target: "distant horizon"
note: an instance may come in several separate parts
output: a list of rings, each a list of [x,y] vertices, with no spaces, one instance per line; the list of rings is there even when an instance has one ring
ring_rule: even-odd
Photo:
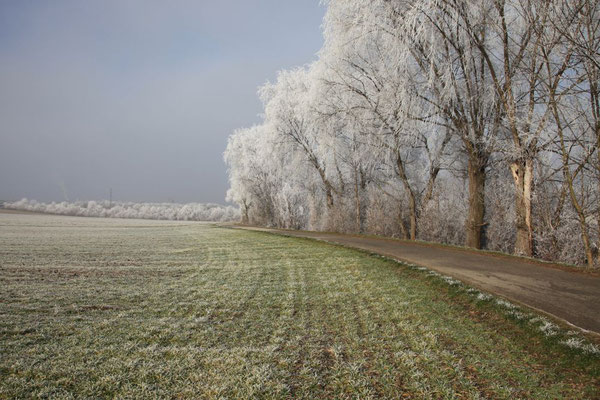
[[[216,201],[203,202],[201,201],[188,201],[188,202],[172,200],[156,201],[134,200],[125,200],[112,198],[114,204],[121,203],[152,204],[157,204],[161,203],[178,205],[195,204],[207,204],[205,205],[213,204],[223,206],[232,206],[237,208],[239,206],[233,202],[228,202],[224,200],[220,202]],[[15,203],[23,200],[34,201],[45,204],[58,203],[66,202],[67,203],[90,202],[107,202],[111,201],[109,198],[85,199],[52,200],[44,201],[33,198],[22,197],[18,199],[10,199],[0,198],[0,205],[3,203]]]

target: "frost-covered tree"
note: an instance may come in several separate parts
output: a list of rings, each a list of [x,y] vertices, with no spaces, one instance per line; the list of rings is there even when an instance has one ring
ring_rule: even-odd
[[[244,221],[285,227],[366,232],[439,241],[493,249],[593,265],[600,238],[600,184],[599,5],[593,0],[463,0],[329,0],[323,27],[325,41],[316,63],[279,74],[277,80],[259,89],[265,107],[264,120],[259,126],[235,132],[224,155],[229,166],[231,187],[227,197],[240,205]]]
[[[406,45],[406,54],[419,69],[419,80],[415,83],[413,91],[441,117],[441,122],[461,143],[459,150],[464,154],[468,184],[468,213],[465,225],[467,246],[480,248],[485,239],[483,235],[485,223],[485,192],[487,171],[490,155],[494,148],[500,127],[500,120],[497,104],[497,94],[489,89],[491,82],[489,70],[472,39],[485,40],[487,33],[486,25],[487,11],[479,2],[441,2],[433,0],[419,2],[411,6],[409,11],[403,14],[398,8],[390,7],[391,23],[398,25],[399,39]],[[467,26],[478,26],[480,30],[470,31]]]
[[[394,33],[382,28],[381,22],[387,17],[388,8],[381,2],[331,1],[325,20],[325,45],[321,52],[321,73],[318,77],[324,86],[330,88],[323,104],[326,113],[354,124],[362,135],[363,150],[376,155],[378,163],[376,183],[381,191],[395,201],[408,203],[409,214],[408,229],[401,220],[400,227],[406,232],[405,236],[412,239],[417,237],[419,216],[432,197],[435,181],[441,168],[440,162],[442,153],[449,140],[448,130],[439,122],[440,118],[423,100],[414,94],[415,65],[407,59],[405,49]]]
[[[334,196],[336,189],[332,180],[328,162],[329,152],[322,145],[319,139],[320,131],[311,107],[310,97],[311,87],[314,81],[311,76],[311,68],[299,68],[294,70],[280,72],[275,83],[268,83],[262,87],[259,92],[265,106],[265,123],[269,125],[277,137],[276,142],[285,142],[291,146],[292,150],[301,153],[309,166],[315,170],[319,177],[326,197],[328,207],[332,208],[334,204]]]
[[[580,0],[553,4],[552,13],[553,17],[552,27],[545,34],[544,45],[540,49],[546,70],[544,88],[549,99],[548,104],[552,120],[552,127],[556,137],[556,147],[552,148],[560,157],[563,180],[562,196],[567,195],[576,214],[588,266],[594,267],[594,252],[598,253],[598,228],[592,229],[593,224],[600,225],[600,152],[600,5],[595,1]],[[547,48],[558,48],[553,52]],[[596,235],[596,244],[592,237]]]
[[[269,134],[269,128],[264,125],[258,125],[251,128],[237,130],[229,139],[228,145],[224,155],[225,160],[229,167],[230,187],[226,199],[237,202],[240,206],[242,215],[242,221],[246,223],[251,222],[272,226],[276,224],[276,207],[275,202],[278,189],[281,184],[280,177],[277,173],[277,168],[272,161],[273,149],[273,143]]]

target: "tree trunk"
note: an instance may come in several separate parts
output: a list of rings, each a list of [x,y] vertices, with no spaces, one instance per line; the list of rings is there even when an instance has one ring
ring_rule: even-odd
[[[360,196],[360,188],[359,181],[358,172],[356,168],[354,168],[354,184],[355,206],[356,229],[358,233],[363,233],[362,214],[362,208]]]
[[[515,187],[515,198],[516,202],[515,206],[516,218],[516,232],[515,253],[519,255],[529,256],[533,256],[533,232],[531,210],[532,191],[533,179],[533,160],[530,158],[513,162],[510,167]]]
[[[325,189],[326,193],[327,205],[328,209],[332,209],[334,205],[333,195],[331,187],[328,185],[326,185]]]
[[[585,251],[587,264],[589,269],[592,269],[594,266],[594,257],[592,249],[588,231],[587,229],[587,225],[583,216],[583,221],[582,219],[582,215],[578,213],[580,221],[580,225],[582,232],[582,237],[584,244],[584,249]]]
[[[433,197],[433,192],[435,185],[436,179],[440,171],[440,167],[433,167],[430,172],[430,174],[424,195],[421,202],[421,206],[422,210],[425,209]]]
[[[331,210],[334,205],[334,201],[333,194],[334,190],[333,186],[326,176],[325,169],[320,165],[318,160],[315,155],[309,158],[312,164],[317,171],[320,177],[323,184],[326,196],[326,201],[328,209]]]
[[[417,232],[417,224],[416,201],[413,193],[409,191],[409,198],[410,220],[410,240],[416,240]]]
[[[553,212],[549,225],[554,233],[556,228],[560,225],[562,212],[565,202],[567,190],[563,183],[556,208]],[[552,251],[553,257],[557,257],[558,254],[560,254],[560,250],[562,246],[556,234],[552,234]]]
[[[416,240],[417,232],[417,204],[415,195],[411,187],[407,176],[404,168],[403,161],[400,155],[398,153],[396,161],[399,175],[406,191],[409,199],[410,225],[410,240]]]
[[[317,168],[317,170],[320,176],[323,183],[325,189],[327,205],[328,209],[332,209],[334,205],[333,190],[334,192],[333,187],[329,181],[326,177],[325,171],[321,168]]]
[[[399,225],[401,232],[402,238],[403,240],[407,240],[410,238],[409,237],[408,233],[404,224],[403,216],[401,211],[399,211],[398,216]]]
[[[466,246],[478,249],[481,249],[485,241],[484,234],[485,196],[486,170],[487,162],[476,155],[470,155],[468,162],[468,186],[469,194],[468,205],[469,209],[466,224]]]
[[[242,202],[242,218],[241,223],[244,224],[248,224],[249,222],[249,206],[246,200],[244,199]]]
[[[589,269],[593,268],[594,264],[594,257],[592,249],[592,245],[590,239],[587,220],[586,219],[585,211],[575,191],[574,182],[574,177],[569,168],[569,160],[562,135],[561,136],[561,144],[563,155],[563,175],[567,185],[569,192],[571,203],[575,210],[579,221],[586,259]],[[582,202],[584,197],[582,192]]]

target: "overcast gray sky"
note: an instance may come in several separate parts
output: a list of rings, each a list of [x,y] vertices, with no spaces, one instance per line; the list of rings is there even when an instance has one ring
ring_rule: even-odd
[[[317,0],[217,0],[171,1],[130,0],[62,1],[2,0],[0,4],[0,200],[15,200],[24,197],[45,201],[106,199],[111,186],[116,200],[136,201],[223,202],[227,185],[226,167],[221,159],[228,136],[234,129],[258,122],[262,106],[256,95],[257,86],[274,79],[278,70],[311,62],[322,45],[321,24],[325,9]]]

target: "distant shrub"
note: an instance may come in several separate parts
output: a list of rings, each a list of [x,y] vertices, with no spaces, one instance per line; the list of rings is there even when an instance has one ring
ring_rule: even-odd
[[[59,202],[45,203],[25,198],[15,202],[5,202],[3,207],[9,209],[73,216],[144,219],[167,220],[200,221],[222,222],[231,221],[236,221],[240,219],[240,212],[237,207],[206,203],[190,203],[186,204],[168,203],[145,203],[125,202],[93,201]]]

